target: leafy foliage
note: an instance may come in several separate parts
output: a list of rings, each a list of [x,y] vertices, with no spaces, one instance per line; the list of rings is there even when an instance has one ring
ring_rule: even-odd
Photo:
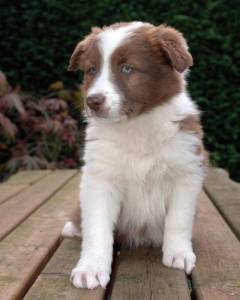
[[[77,99],[79,103],[81,99],[73,97],[72,93],[78,93],[78,90],[73,91],[65,90],[61,83],[56,83],[51,86],[51,93],[46,97],[39,99],[39,101],[33,100],[32,96],[22,93],[19,88],[14,89],[10,87],[3,73],[0,73],[0,171],[0,180],[20,169],[71,168],[76,168],[79,164],[81,137],[76,121],[69,115],[69,108],[67,103],[63,98],[59,96],[64,94],[66,98]]]
[[[206,144],[211,153],[212,162],[229,170],[234,178],[240,180],[240,146],[239,142],[240,132],[239,120],[240,116],[240,79],[239,75],[240,65],[240,43],[239,34],[240,20],[239,16],[240,2],[235,0],[226,1],[222,0],[197,1],[187,0],[182,1],[152,0],[147,1],[141,0],[122,1],[118,0],[89,1],[71,0],[36,0],[6,1],[2,0],[0,6],[0,14],[1,54],[0,69],[4,70],[14,84],[20,83],[23,88],[38,93],[43,93],[51,82],[59,79],[68,85],[80,80],[79,75],[74,75],[66,72],[67,63],[70,55],[76,43],[89,31],[91,26],[108,24],[119,21],[140,20],[151,22],[155,24],[166,23],[183,31],[188,40],[195,62],[191,72],[190,89],[192,95],[199,105],[203,112],[203,121],[206,133]]]

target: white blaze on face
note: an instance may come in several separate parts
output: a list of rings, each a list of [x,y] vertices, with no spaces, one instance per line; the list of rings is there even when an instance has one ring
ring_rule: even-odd
[[[141,22],[134,22],[130,24],[116,29],[107,28],[100,34],[99,45],[100,50],[102,57],[102,64],[100,72],[98,76],[90,88],[87,94],[87,97],[96,94],[101,94],[105,96],[105,107],[108,112],[108,117],[113,118],[120,117],[121,101],[121,96],[119,91],[114,84],[111,79],[112,75],[111,64],[111,57],[114,52],[121,44],[131,33],[133,31],[144,24]]]

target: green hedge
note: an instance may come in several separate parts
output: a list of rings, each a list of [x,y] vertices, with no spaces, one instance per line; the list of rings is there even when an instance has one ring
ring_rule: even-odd
[[[192,68],[190,84],[191,94],[203,111],[203,120],[206,133],[206,144],[211,153],[212,162],[229,170],[233,178],[240,180],[240,148],[239,137],[240,127],[239,123],[240,117],[240,75],[240,41],[239,37],[240,19],[239,15],[240,1],[197,1],[187,0],[183,1],[171,0],[125,1],[111,0],[98,1],[62,0],[23,0],[19,1],[1,1],[0,8],[0,24],[1,49],[0,69],[5,72],[12,83],[19,84],[25,89],[40,93],[48,87],[50,83],[56,80],[61,80],[70,85],[81,77],[66,72],[67,63],[74,46],[89,30],[91,26],[108,24],[119,21],[136,20],[148,21],[156,24],[165,23],[175,26],[186,34],[196,65]]]

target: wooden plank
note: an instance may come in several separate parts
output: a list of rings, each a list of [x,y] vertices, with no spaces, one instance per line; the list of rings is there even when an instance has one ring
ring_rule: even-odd
[[[25,189],[25,188],[29,186],[26,184],[15,185],[1,184],[0,187],[0,204],[1,204],[17,194]]]
[[[79,258],[80,248],[80,240],[64,240],[57,251],[44,269],[41,274],[26,295],[24,299],[27,300],[41,300],[46,299],[57,300],[61,299],[72,300],[97,300],[104,299],[105,289],[99,288],[93,290],[81,289],[77,289],[71,284],[69,280],[71,271],[74,266]]]
[[[128,300],[137,299],[152,300],[156,299],[167,300],[171,299],[172,300],[179,299],[186,300],[190,299],[190,294],[184,272],[179,270],[170,269],[163,266],[161,261],[162,257],[160,249],[142,248],[137,249],[122,250],[118,259],[114,279],[111,300],[117,300],[121,299]]]
[[[22,171],[13,176],[7,181],[3,183],[0,184],[0,204],[4,202],[10,198],[14,196],[30,185],[34,183],[50,173],[50,171],[48,170],[38,170],[36,171]]]
[[[22,192],[5,202],[1,205],[0,214],[0,240],[8,234],[19,224],[26,218],[35,210],[40,206],[50,197],[65,183],[78,171],[74,170],[57,170],[48,175],[38,182],[29,187]]]
[[[193,243],[197,257],[197,261],[196,268],[194,268],[192,276],[194,289],[198,300],[209,300],[213,299],[222,300],[240,300],[240,244],[236,237],[211,202],[203,192],[200,198],[194,233],[194,238]]]
[[[211,168],[209,171],[207,178],[205,182],[205,189],[207,194],[221,213],[230,226],[240,240],[240,184],[231,180],[228,174],[225,170],[221,169]]]
[[[13,185],[18,184],[32,184],[37,181],[43,177],[47,175],[52,171],[50,170],[27,170],[25,171],[20,171],[14,175],[10,177],[8,181],[4,182],[5,183]]]
[[[58,245],[60,240],[59,238],[63,225],[75,204],[78,196],[79,175],[75,176],[42,206],[39,209],[20,225],[0,243],[0,300],[21,299],[27,290],[32,284],[41,270],[49,259],[52,253]]]

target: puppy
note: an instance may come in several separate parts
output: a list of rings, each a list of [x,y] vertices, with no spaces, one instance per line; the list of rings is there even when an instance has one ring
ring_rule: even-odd
[[[77,45],[70,59],[69,71],[84,70],[84,80],[82,88],[85,100],[85,110],[88,121],[84,158],[85,164],[82,170],[80,193],[81,223],[79,218],[67,223],[62,231],[64,236],[81,236],[82,242],[80,259],[70,276],[74,286],[84,288],[106,287],[110,277],[114,237],[114,232],[123,237],[123,242],[129,246],[151,245],[156,246],[162,245],[163,256],[162,261],[165,266],[182,269],[187,273],[191,272],[196,260],[191,241],[196,202],[202,186],[207,160],[202,141],[203,134],[199,118],[199,112],[186,90],[186,76],[188,68],[194,64],[188,49],[186,41],[181,33],[173,28],[163,25],[156,27],[148,23],[132,22],[128,23],[120,23],[104,28],[93,28],[91,33]]]

